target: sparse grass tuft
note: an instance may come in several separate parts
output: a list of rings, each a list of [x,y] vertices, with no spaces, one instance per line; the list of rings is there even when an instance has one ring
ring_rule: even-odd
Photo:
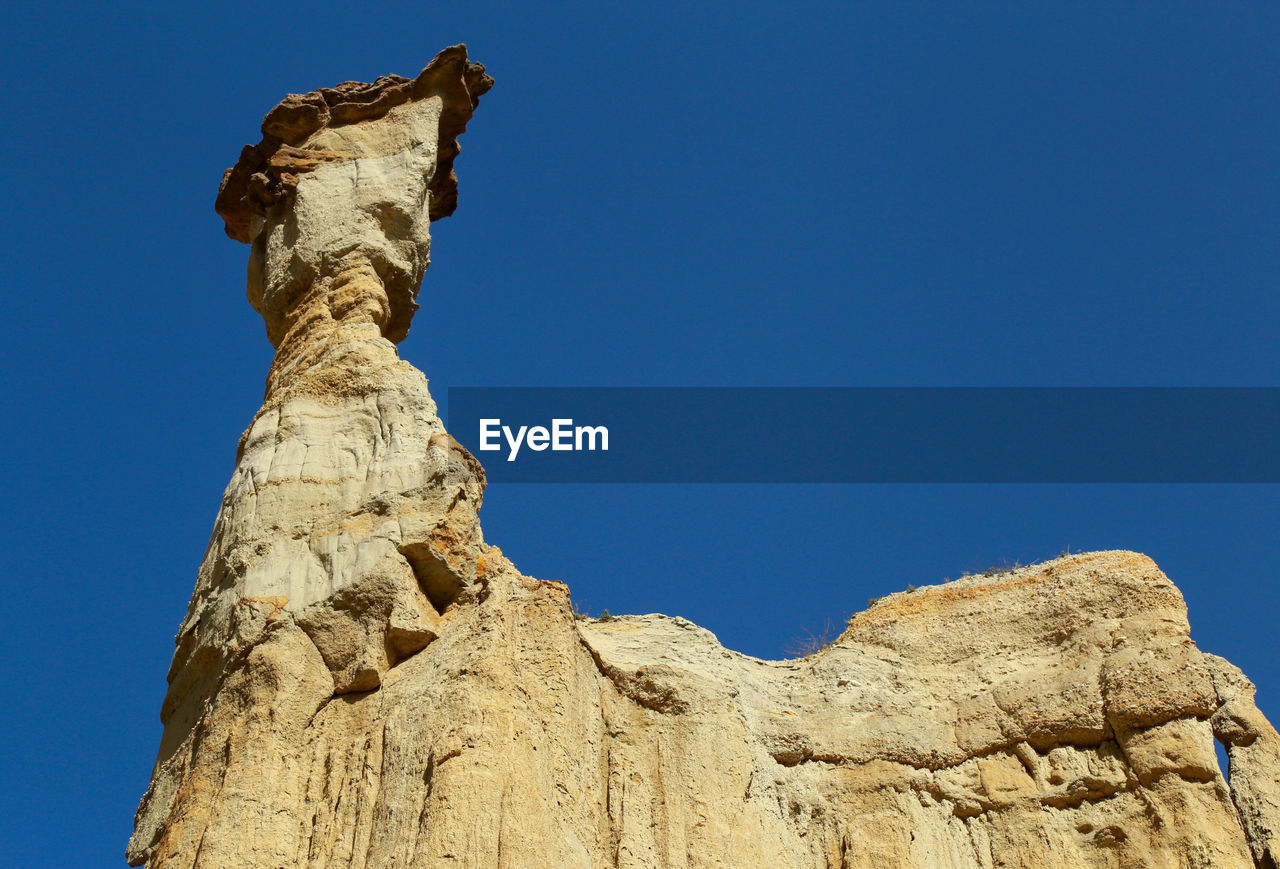
[[[943,577],[940,584],[951,583],[962,579],[979,576],[989,578],[1011,573],[1026,566],[1020,560],[1010,561],[1006,559],[997,564],[993,564],[979,571],[964,570],[958,577]],[[867,607],[872,608],[885,598],[883,597],[872,597],[867,600]],[[920,589],[913,584],[909,584],[901,593],[914,593]],[[1063,551],[1063,555],[1071,554],[1069,549]]]
[[[593,620],[604,622],[614,621],[618,617],[613,615],[607,609],[603,610],[599,617],[593,617],[590,613],[588,606],[584,603],[580,605],[578,602],[570,600],[574,619],[578,621],[595,619]]]
[[[977,576],[988,578],[1001,575],[1012,572],[1025,566],[1020,560],[1010,562],[1006,559],[998,564],[993,564],[979,571],[972,571],[966,570],[962,573],[960,578],[965,578]]]
[[[789,642],[784,649],[784,653],[791,657],[804,658],[829,648],[841,632],[830,619],[826,619],[821,629],[816,633],[806,631],[805,635],[795,638]]]

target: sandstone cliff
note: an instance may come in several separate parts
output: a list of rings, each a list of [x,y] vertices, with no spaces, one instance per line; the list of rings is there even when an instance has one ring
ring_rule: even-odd
[[[442,427],[422,374],[396,356],[429,255],[429,221],[449,215],[456,202],[456,141],[491,81],[459,45],[443,52],[415,79],[392,77],[289,97],[264,119],[262,144],[247,148],[224,179],[217,203],[231,237],[251,244],[249,295],[277,349],[263,405],[244,435],[172,661],[160,754],[127,851],[131,864],[170,869],[248,867],[1274,867],[1280,854],[1280,737],[1253,704],[1253,687],[1235,667],[1194,647],[1181,594],[1146,556],[1124,552],[1094,553],[891,596],[858,615],[832,646],[803,660],[762,661],[725,650],[707,630],[659,615],[575,620],[564,585],[524,577],[479,531],[484,470]],[[1217,768],[1215,736],[1230,753],[1230,786]]]

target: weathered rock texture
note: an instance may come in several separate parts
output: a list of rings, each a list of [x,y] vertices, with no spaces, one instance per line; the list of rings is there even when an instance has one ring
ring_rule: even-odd
[[[428,257],[428,222],[453,210],[456,140],[490,81],[458,46],[443,53],[415,80],[393,78],[290,97],[266,117],[263,144],[248,148],[224,180],[217,204],[232,237],[251,243],[250,296],[278,350],[263,406],[244,435],[174,655],[159,758],[127,852],[131,863],[159,867],[875,867],[1274,867],[1280,854],[1280,737],[1253,704],[1253,687],[1235,667],[1192,644],[1182,596],[1147,557],[1127,552],[1095,553],[892,596],[859,614],[833,646],[804,659],[769,663],[733,653],[692,623],[657,615],[576,621],[564,585],[527,578],[482,537],[476,518],[485,481],[481,466],[443,430],[422,374],[396,357]],[[1230,752],[1230,787],[1217,768],[1214,737]]]

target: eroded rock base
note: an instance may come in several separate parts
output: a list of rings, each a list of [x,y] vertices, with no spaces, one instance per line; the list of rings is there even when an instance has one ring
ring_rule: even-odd
[[[1073,556],[992,578],[971,579],[891,597],[858,616],[835,645],[806,659],[770,663],[726,651],[705,629],[661,615],[575,621],[564,585],[522,578],[496,548],[481,546],[487,592],[439,617],[434,641],[383,674],[376,690],[344,694],[297,618],[279,610],[252,651],[231,667],[199,727],[171,762],[168,795],[153,789],[139,817],[166,803],[153,843],[134,854],[154,867],[311,866],[858,867],[1255,867],[1275,859],[1276,732],[1253,707],[1251,687],[1237,669],[1191,644],[1181,596],[1148,558],[1124,552]],[[1214,733],[1230,747],[1234,793],[1218,771]]]

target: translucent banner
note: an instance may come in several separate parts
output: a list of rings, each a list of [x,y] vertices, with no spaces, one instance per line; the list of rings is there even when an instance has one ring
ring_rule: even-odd
[[[458,387],[448,390],[449,431],[482,461],[492,482],[1092,483],[1280,482],[1280,388],[540,388]]]

